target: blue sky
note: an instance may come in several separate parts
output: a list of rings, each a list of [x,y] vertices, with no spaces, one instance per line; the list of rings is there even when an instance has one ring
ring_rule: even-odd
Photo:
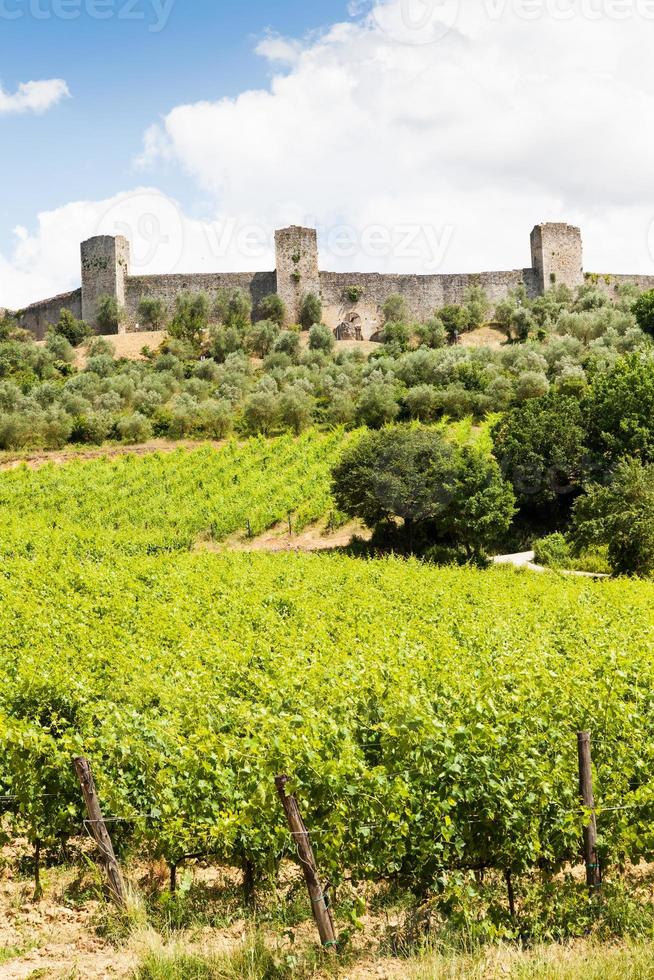
[[[534,223],[565,220],[583,228],[587,271],[654,274],[654,202],[651,189],[654,152],[654,75],[650,69],[654,37],[654,0],[277,0],[0,0],[0,306],[16,307],[79,285],[79,241],[97,234],[127,234],[131,241],[134,273],[273,269],[273,228],[299,222],[316,226],[324,269],[440,273],[524,268],[530,262],[529,235]],[[161,30],[151,29],[170,8]],[[102,21],[89,12],[109,12]]]
[[[348,16],[347,3],[337,0],[173,0],[164,28],[155,31],[170,0],[154,8],[149,0],[139,0],[129,11],[128,0],[115,0],[112,8],[118,15],[102,21],[88,15],[84,0],[68,9],[80,16],[66,21],[55,16],[58,0],[0,0],[0,83],[10,92],[27,79],[63,78],[72,94],[43,116],[23,115],[0,119],[0,177],[5,191],[0,198],[0,248],[6,245],[16,224],[31,227],[37,211],[53,208],[79,198],[107,197],[137,182],[133,165],[146,127],[177,104],[233,96],[246,89],[266,85],[271,73],[268,64],[254,53],[255,44],[268,32],[300,36]],[[193,209],[196,192],[178,168],[163,167],[150,174],[149,180]],[[3,19],[4,10],[12,13],[12,20]],[[41,11],[42,20],[30,11]]]

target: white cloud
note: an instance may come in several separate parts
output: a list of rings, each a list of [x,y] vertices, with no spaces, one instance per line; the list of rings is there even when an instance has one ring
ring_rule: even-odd
[[[654,213],[650,200],[654,131],[645,122],[654,114],[654,78],[648,70],[654,23],[643,0],[586,0],[580,3],[539,0],[388,0],[370,5],[361,21],[334,25],[327,33],[302,44],[275,39],[258,47],[276,69],[286,47],[294,54],[291,67],[274,74],[269,89],[245,92],[237,98],[179,106],[167,114],[149,141],[175,160],[215,199],[218,214],[257,213],[266,225],[312,220],[328,229],[343,221],[361,232],[367,225],[409,223],[454,229],[441,271],[528,265],[528,231],[539,220],[571,220],[584,226],[589,268],[654,272],[647,246],[648,227]],[[390,254],[383,262],[361,252],[345,260],[326,254],[324,261],[336,267],[427,269],[431,257],[425,250],[422,262]]]
[[[178,106],[146,131],[140,165],[147,168],[174,162],[195,181],[216,224],[193,221],[156,191],[140,190],[103,202],[77,203],[39,217],[38,228],[0,262],[0,306],[7,303],[6,293],[32,299],[79,283],[78,240],[94,233],[106,211],[137,238],[138,272],[272,268],[272,229],[293,222],[319,226],[323,268],[341,269],[458,272],[522,267],[530,263],[528,236],[534,222],[565,219],[583,227],[589,271],[654,272],[647,236],[654,214],[650,188],[654,143],[654,77],[648,67],[654,32],[654,2],[646,0],[566,0],[355,0],[359,20],[334,25],[322,35],[302,40],[267,37],[257,46],[273,71],[269,87],[230,98]],[[158,222],[170,242],[148,246]],[[262,228],[263,244],[251,247],[249,224]],[[371,229],[386,237],[386,247],[374,249]]]
[[[9,255],[0,255],[0,308],[20,309],[34,301],[76,288],[80,285],[80,242],[97,235],[125,235],[131,242],[131,265],[133,274],[273,269],[274,251],[272,236],[244,213],[240,220],[212,221],[193,220],[184,214],[179,204],[154,188],[138,187],[105,200],[75,202],[58,209],[39,214],[36,229],[31,233],[22,226],[15,227],[13,246]]]
[[[51,80],[33,81],[19,84],[16,93],[8,94],[0,85],[0,115],[19,114],[31,112],[37,114],[41,114],[47,111],[70,94],[68,87],[65,81],[61,79],[49,79]]]

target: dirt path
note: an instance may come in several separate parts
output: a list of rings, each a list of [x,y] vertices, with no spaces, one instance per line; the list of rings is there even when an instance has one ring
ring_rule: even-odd
[[[574,570],[552,569],[535,563],[535,552],[531,551],[517,554],[501,556],[497,556],[492,559],[493,563],[497,565],[510,565],[517,568],[525,568],[539,573],[543,573],[549,571],[557,571],[562,575],[594,579],[606,579],[612,577],[605,573],[586,572],[582,571]]]
[[[329,530],[322,524],[311,525],[300,532],[289,535],[287,523],[280,524],[259,536],[250,539],[240,533],[234,535],[222,542],[199,540],[193,550],[216,553],[239,551],[244,552],[316,552],[347,548],[357,538],[363,541],[369,541],[372,533],[358,522],[352,522],[333,531]]]
[[[156,452],[171,453],[181,448],[191,450],[207,445],[219,450],[225,445],[224,441],[202,441],[153,439],[141,444],[132,445],[108,444],[102,447],[68,448],[57,451],[39,451],[22,453],[0,452],[0,472],[14,469],[22,465],[35,469],[51,463],[61,465],[75,461],[86,461],[104,458],[111,459],[126,455],[145,456]]]

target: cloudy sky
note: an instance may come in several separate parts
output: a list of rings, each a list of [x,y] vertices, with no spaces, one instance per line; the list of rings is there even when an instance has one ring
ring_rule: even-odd
[[[323,268],[458,273],[529,265],[528,235],[536,221],[564,220],[583,226],[587,270],[654,273],[654,77],[650,65],[654,34],[654,0],[350,0],[85,0],[0,0],[0,306],[14,307],[79,285],[79,241],[94,234],[126,234],[132,241],[135,273],[273,268],[271,238],[274,228],[294,222],[318,226]]]

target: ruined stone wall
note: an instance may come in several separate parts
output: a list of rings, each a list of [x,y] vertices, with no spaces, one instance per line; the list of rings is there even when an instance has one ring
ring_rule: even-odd
[[[126,291],[125,306],[127,315],[125,327],[129,331],[149,328],[145,325],[139,324],[138,307],[142,298],[147,297],[164,300],[169,317],[173,314],[176,296],[181,292],[206,293],[211,299],[222,289],[230,290],[241,289],[250,295],[254,309],[263,297],[276,291],[276,276],[274,272],[260,273],[230,273],[220,274],[204,273],[196,274],[128,277],[126,281]]]
[[[323,320],[333,330],[353,312],[361,317],[363,339],[370,339],[380,328],[383,321],[382,308],[385,301],[392,294],[402,295],[408,307],[411,318],[417,321],[428,320],[441,306],[462,302],[467,289],[472,286],[479,286],[485,290],[492,303],[497,303],[519,285],[525,285],[530,295],[535,295],[534,275],[531,269],[502,272],[489,272],[477,274],[445,275],[396,275],[365,273],[320,273],[320,283],[323,306]],[[359,287],[362,297],[354,303],[345,295],[348,287]]]
[[[19,312],[18,317],[22,327],[32,332],[37,340],[44,340],[48,325],[56,323],[59,319],[61,309],[68,309],[77,319],[81,319],[82,309],[82,293],[81,288],[31,305]]]

